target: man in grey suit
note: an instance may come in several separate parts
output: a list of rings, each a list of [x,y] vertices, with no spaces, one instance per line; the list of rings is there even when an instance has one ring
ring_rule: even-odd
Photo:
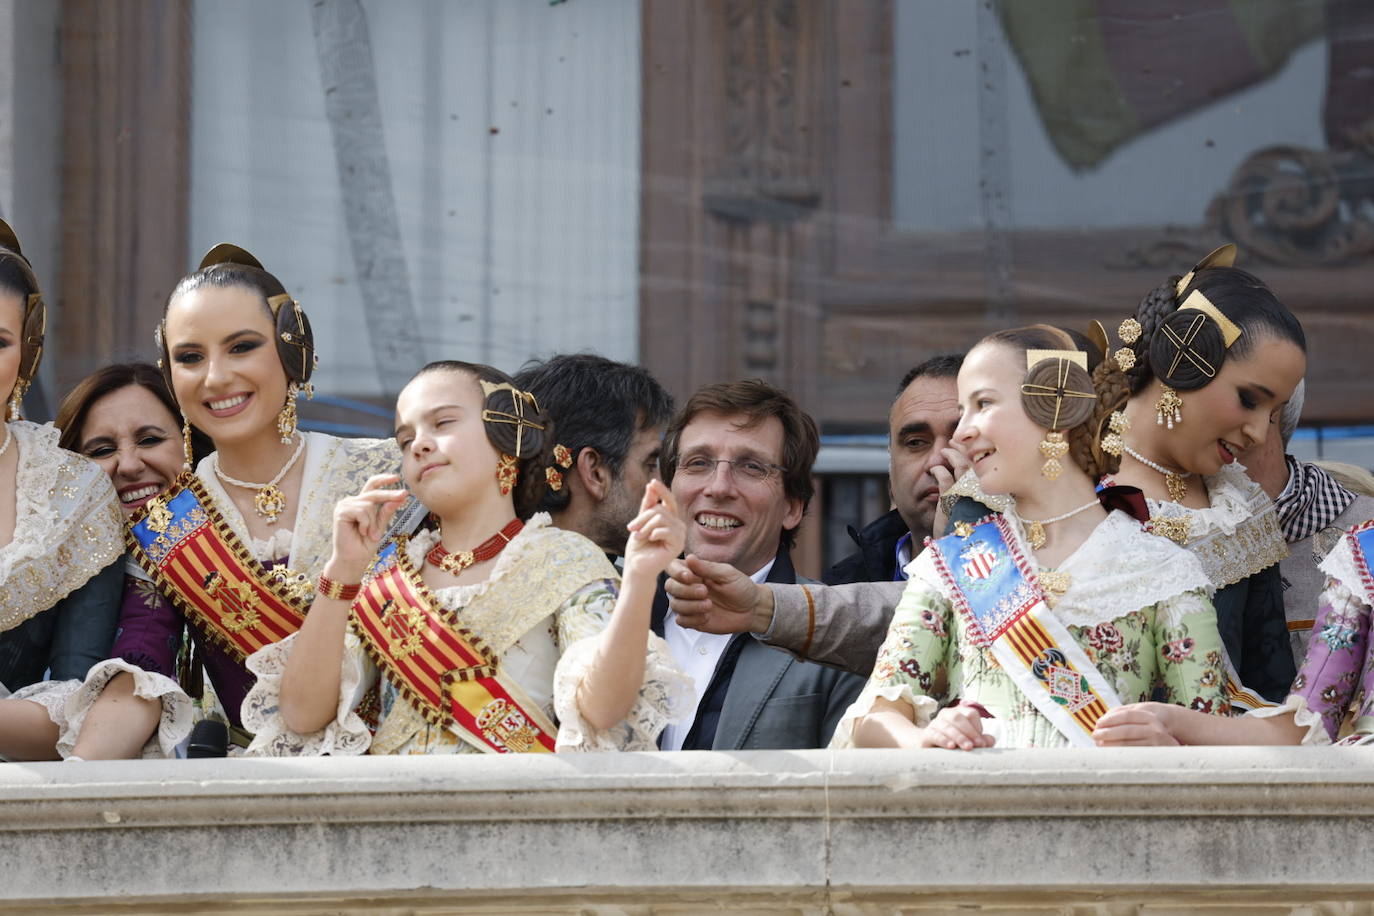
[[[711,562],[728,565],[752,582],[797,583],[789,552],[813,491],[811,471],[820,444],[815,422],[784,392],[756,379],[708,386],[694,394],[668,428],[663,445],[662,478],[671,487],[687,524],[686,552]],[[831,668],[802,661],[743,634],[717,635],[680,627],[660,587],[654,606],[652,627],[665,638],[674,657],[696,684],[697,706],[691,719],[668,726],[659,742],[664,749],[808,748],[826,745],[840,717],[864,685],[861,678]]]

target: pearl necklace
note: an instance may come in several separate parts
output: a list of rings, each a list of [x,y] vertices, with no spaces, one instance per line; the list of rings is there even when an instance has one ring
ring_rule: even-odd
[[[1186,495],[1187,489],[1186,479],[1191,476],[1191,472],[1181,472],[1172,470],[1147,458],[1129,446],[1123,443],[1123,451],[1139,462],[1164,476],[1166,487],[1170,500],[1176,502],[1181,502]]]
[[[286,506],[286,499],[282,490],[277,486],[298,460],[303,452],[305,445],[304,435],[298,437],[298,444],[292,455],[273,478],[266,483],[256,483],[239,480],[230,476],[220,468],[218,451],[214,455],[214,470],[217,477],[226,483],[256,491],[254,498],[254,511],[270,525],[275,523]]]
[[[1039,549],[1047,543],[1047,536],[1043,526],[1065,520],[1083,512],[1092,507],[1101,505],[1100,501],[1095,498],[1090,502],[1086,503],[1070,511],[1051,518],[1040,520],[1032,520],[1023,518],[1013,509],[1012,514],[1026,529],[1029,543],[1033,549]]]
[[[5,435],[3,444],[0,444],[0,456],[3,456],[7,451],[11,444],[13,437],[11,424],[5,423]]]

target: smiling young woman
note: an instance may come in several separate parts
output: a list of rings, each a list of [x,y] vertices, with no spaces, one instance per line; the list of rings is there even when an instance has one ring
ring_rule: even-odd
[[[24,392],[36,374],[43,344],[44,306],[34,273],[9,226],[0,221],[0,390],[6,393],[5,427],[0,438],[0,696],[13,689],[13,698],[0,702],[0,756],[27,759],[50,757],[57,728],[50,717],[46,676],[74,681],[108,653],[117,620],[122,575],[119,557],[123,549],[121,517],[109,479],[97,466],[59,447],[57,430],[18,419]]]
[[[1139,487],[1146,494],[1154,533],[1173,539],[1198,557],[1217,590],[1213,600],[1230,665],[1248,691],[1232,700],[1245,709],[1258,704],[1254,694],[1274,702],[1284,697],[1296,671],[1287,631],[1278,563],[1288,552],[1271,501],[1235,460],[1236,452],[1260,444],[1273,431],[1269,420],[1288,400],[1305,371],[1305,337],[1300,323],[1259,279],[1231,266],[1235,246],[1224,246],[1183,277],[1171,277],[1150,293],[1118,331],[1124,343],[1112,356],[1125,369],[1112,400],[1122,465],[1113,482]]]
[[[299,306],[252,255],[235,246],[220,245],[172,291],[157,335],[163,373],[183,415],[182,444],[191,442],[192,426],[208,435],[216,450],[132,512],[130,550],[148,580],[144,585],[169,600],[147,596],[136,626],[124,628],[106,660],[94,666],[63,706],[55,749],[64,757],[98,758],[171,755],[189,732],[196,713],[186,685],[180,683],[177,656],[183,630],[188,628],[197,651],[183,673],[196,682],[203,667],[215,692],[202,705],[238,727],[242,700],[252,682],[243,660],[255,650],[297,630],[328,555],[333,504],[373,476],[399,467],[399,457],[391,440],[341,439],[295,429],[295,398],[309,383],[315,360],[309,323]],[[130,496],[137,497],[167,471],[130,457]],[[101,461],[103,448],[120,449],[121,435],[114,429],[92,440],[93,457]],[[152,445],[133,429],[128,446]]]
[[[985,494],[1000,497],[1006,512],[957,526],[954,533],[931,543],[908,567],[909,581],[865,689],[842,721],[832,746],[976,747],[1093,746],[1096,721],[1112,706],[1149,699],[1160,684],[1170,701],[1220,712],[1226,709],[1220,637],[1206,592],[1209,583],[1197,560],[1175,545],[1144,531],[1138,491],[1096,493],[1096,481],[1117,464],[1097,443],[1108,413],[1102,399],[1110,373],[1099,346],[1046,325],[991,334],[969,352],[957,377],[961,418],[952,441],[969,461]],[[1174,743],[1162,728],[1139,743]]]
[[[395,409],[404,483],[431,511],[434,524],[412,536],[381,541],[391,515],[405,496],[395,475],[375,478],[335,510],[332,554],[323,571],[331,586],[319,593],[300,632],[253,655],[248,664],[259,679],[244,704],[244,722],[258,734],[249,752],[267,755],[453,753],[622,749],[653,750],[658,733],[682,708],[691,685],[673,664],[661,639],[649,633],[649,612],[658,574],[682,549],[684,528],[668,488],[655,479],[644,488],[640,514],[630,523],[623,581],[597,546],[577,533],[553,528],[546,513],[534,513],[557,454],[551,420],[532,397],[490,366],[443,361],[426,367],[403,389]],[[375,734],[357,711],[374,689],[381,705]]]

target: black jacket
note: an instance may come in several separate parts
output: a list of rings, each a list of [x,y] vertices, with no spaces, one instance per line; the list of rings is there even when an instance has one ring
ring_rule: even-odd
[[[858,551],[838,561],[823,575],[822,580],[827,586],[860,582],[893,581],[895,577],[896,569],[895,551],[897,542],[909,532],[906,523],[895,508],[858,531],[849,525],[848,532],[858,547]]]

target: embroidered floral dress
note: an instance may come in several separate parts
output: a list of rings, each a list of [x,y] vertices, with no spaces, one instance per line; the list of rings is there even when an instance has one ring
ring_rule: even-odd
[[[172,757],[203,711],[215,710],[237,727],[240,723],[240,705],[253,681],[243,662],[211,639],[200,625],[187,619],[180,609],[149,580],[147,574],[130,561],[118,630],[110,658],[93,667],[83,680],[64,685],[49,715],[59,726],[58,752],[64,757],[70,756],[89,712],[110,680],[123,671],[134,676],[135,696],[162,702],[159,728],[143,748],[143,757]],[[339,499],[358,492],[371,475],[395,472],[401,462],[393,440],[347,439],[307,432],[301,493],[291,529],[283,528],[267,540],[251,538],[245,521],[215,473],[211,456],[202,461],[195,472],[225,521],[255,559],[269,569],[285,564],[301,581],[314,582],[332,550],[332,511]],[[177,659],[184,633],[189,629],[211,688],[200,704],[194,702],[178,680]]]
[[[535,514],[498,557],[488,581],[434,590],[436,599],[499,656],[500,672],[515,681],[558,727],[557,750],[655,750],[658,732],[691,708],[692,684],[673,662],[662,639],[649,634],[645,674],[638,700],[624,721],[604,733],[593,729],[581,716],[574,696],[592,661],[599,635],[609,622],[618,594],[618,576],[596,546],[578,534],[551,527],[547,513]],[[431,724],[373,662],[352,625],[345,638],[339,701],[335,720],[314,734],[300,735],[287,729],[278,709],[281,681],[295,636],[258,651],[248,661],[258,680],[244,704],[244,724],[258,735],[248,753],[272,756],[378,754],[435,754],[476,753],[480,750],[445,726]],[[549,610],[532,626],[513,633],[510,616],[477,600],[511,575],[530,579],[530,598]],[[587,562],[591,558],[600,571],[570,594],[553,594],[538,587],[542,568],[551,563]],[[408,543],[408,555],[416,570],[422,567],[425,554],[439,539],[435,531],[420,531]],[[380,707],[375,737],[358,710],[375,686]]]
[[[1284,703],[1278,707],[1253,710],[1247,715],[1264,717],[1292,713],[1297,726],[1307,729],[1303,744],[1325,744],[1340,739],[1349,714],[1349,733],[1340,743],[1374,743],[1374,642],[1371,638],[1371,580],[1367,565],[1354,549],[1349,535],[1341,538],[1319,567],[1329,578],[1321,596],[1305,660]]]
[[[1224,695],[1224,663],[1213,610],[1206,595],[1210,584],[1196,560],[1173,544],[1146,533],[1136,521],[1114,510],[1054,572],[1069,577],[1063,594],[1047,593],[1051,611],[1064,625],[1124,703],[1150,700],[1158,687],[1167,701],[1217,715],[1230,711]],[[831,746],[852,747],[854,722],[871,711],[875,697],[910,705],[917,725],[926,727],[939,710],[957,699],[978,702],[994,715],[982,723],[1000,747],[1060,747],[1069,743],[995,661],[991,649],[974,645],[968,636],[968,628],[927,548],[907,568],[910,577],[867,685],[841,721]],[[1010,513],[1005,517],[1025,556],[1033,556],[1020,526]]]
[[[12,420],[8,425],[12,439],[9,447],[17,451],[14,530],[10,542],[0,548],[0,697],[8,690],[17,691],[16,697],[44,703],[42,678],[49,669],[55,678],[79,678],[108,652],[118,611],[123,526],[119,508],[109,477],[93,462],[58,447],[59,434],[52,426]]]

